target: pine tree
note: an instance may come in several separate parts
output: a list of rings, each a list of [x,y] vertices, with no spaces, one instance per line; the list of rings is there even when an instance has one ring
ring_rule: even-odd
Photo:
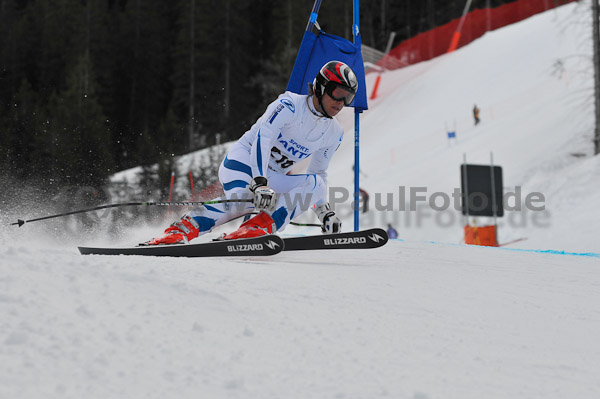
[[[109,143],[110,131],[96,95],[97,86],[89,53],[85,52],[71,68],[67,76],[67,84],[66,89],[52,95],[47,108],[47,130],[49,134],[51,151],[53,158],[52,167],[52,173],[60,183],[79,186],[86,185],[96,186],[103,184],[107,176],[115,172]]]
[[[0,149],[2,156],[3,172],[14,176],[20,179],[29,179],[36,176],[38,160],[43,159],[43,147],[37,145],[37,137],[44,133],[39,130],[40,122],[40,117],[36,95],[28,81],[24,78],[19,88],[10,101],[5,117],[0,119]]]
[[[113,99],[116,103],[111,107],[111,120],[114,120],[113,141],[118,146],[115,151],[119,165],[124,168],[134,166],[141,155],[137,150],[139,138],[146,135],[157,136],[157,128],[165,117],[172,95],[169,79],[171,72],[171,52],[170,47],[173,43],[173,12],[174,7],[171,3],[160,0],[131,0],[123,3],[123,7],[116,6],[112,12],[117,21],[116,31],[113,37],[113,52],[111,56],[116,58],[112,75],[115,90]]]

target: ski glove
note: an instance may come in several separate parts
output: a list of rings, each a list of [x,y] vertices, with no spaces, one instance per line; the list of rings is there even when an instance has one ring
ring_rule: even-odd
[[[249,190],[254,194],[253,203],[257,210],[264,210],[268,212],[272,212],[276,205],[275,191],[268,187],[268,183],[266,178],[262,176],[258,176],[253,178],[249,186]]]
[[[319,206],[318,206],[313,209],[322,224],[321,228],[323,233],[330,234],[337,233],[341,232],[341,227],[342,223],[340,219],[336,216],[335,212],[331,210],[329,203],[325,203]]]

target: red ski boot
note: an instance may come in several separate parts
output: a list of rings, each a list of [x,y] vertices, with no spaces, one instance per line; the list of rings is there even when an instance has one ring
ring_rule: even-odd
[[[173,244],[187,244],[192,239],[197,237],[199,233],[198,224],[189,216],[185,216],[179,221],[174,223],[165,230],[162,236],[161,236],[140,244],[140,246],[170,245]]]
[[[277,230],[276,225],[271,216],[264,212],[260,212],[260,213],[242,224],[237,230],[229,234],[223,236],[223,240],[231,240],[236,239],[257,237],[269,234],[272,234]]]

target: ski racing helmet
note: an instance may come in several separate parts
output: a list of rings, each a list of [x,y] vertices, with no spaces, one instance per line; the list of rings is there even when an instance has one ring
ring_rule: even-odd
[[[330,61],[323,66],[318,73],[313,82],[314,92],[323,110],[322,97],[326,93],[335,100],[339,101],[343,100],[346,107],[350,105],[354,99],[358,88],[358,81],[355,74],[347,64],[339,61]]]

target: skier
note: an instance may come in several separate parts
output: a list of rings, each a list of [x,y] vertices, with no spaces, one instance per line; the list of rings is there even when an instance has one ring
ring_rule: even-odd
[[[163,235],[140,245],[159,245],[187,243],[198,236],[210,232],[213,228],[240,216],[257,210],[258,214],[242,224],[238,230],[225,235],[224,239],[250,238],[282,231],[290,221],[311,207],[322,224],[322,232],[327,233],[338,233],[341,229],[341,222],[327,201],[327,171],[329,164],[343,137],[343,129],[334,117],[346,106],[350,105],[357,91],[358,81],[352,69],[343,62],[330,61],[322,67],[310,86],[308,96],[285,92],[267,107],[266,111],[246,133],[231,148],[220,166],[219,175],[227,199],[252,199],[252,203],[236,204],[225,203],[195,208],[165,230]],[[295,163],[311,157],[306,174],[288,175]]]
[[[474,124],[475,126],[479,124],[480,122],[479,114],[480,112],[479,107],[478,109],[477,105],[474,105],[473,110]]]

